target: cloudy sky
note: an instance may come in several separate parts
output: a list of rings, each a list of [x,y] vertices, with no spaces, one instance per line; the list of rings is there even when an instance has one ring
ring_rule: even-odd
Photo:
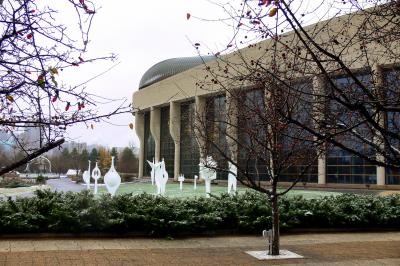
[[[191,43],[200,42],[214,51],[225,46],[229,37],[230,29],[217,22],[207,22],[194,19],[194,16],[213,19],[224,16],[221,9],[204,0],[139,1],[107,0],[95,0],[96,6],[100,7],[94,18],[91,33],[88,56],[100,56],[115,53],[118,57],[117,61],[82,65],[71,73],[64,71],[64,78],[72,85],[76,85],[113,67],[110,71],[87,84],[87,90],[98,95],[115,99],[125,99],[130,103],[133,92],[137,90],[142,75],[152,66],[162,60],[175,57],[194,56],[196,52]],[[84,125],[75,126],[68,129],[68,135],[71,140],[90,143],[96,143],[109,146],[127,146],[130,142],[139,143],[133,129],[129,129],[128,124],[134,121],[132,115],[128,114],[113,117],[108,123],[96,123],[93,130]],[[112,105],[102,105],[101,113],[111,110]],[[68,14],[63,13],[63,18],[67,23],[74,18]],[[187,21],[186,14],[191,13],[193,17]]]
[[[228,17],[227,13],[221,8],[207,0],[134,1],[118,0],[95,0],[97,11],[93,23],[90,38],[89,52],[85,57],[107,55],[111,53],[117,54],[118,58],[115,62],[85,64],[79,67],[79,71],[75,70],[71,73],[62,73],[70,85],[77,85],[111,68],[112,69],[87,84],[87,90],[93,93],[107,98],[124,99],[129,103],[133,94],[137,89],[142,76],[152,65],[169,58],[191,56],[196,55],[196,50],[192,44],[197,42],[201,44],[202,53],[215,52],[224,48],[228,44],[233,32],[232,28],[219,21],[208,21],[206,20],[223,19]],[[134,122],[133,116],[128,114],[114,117],[107,122],[95,124],[93,129],[84,125],[75,126],[68,129],[69,140],[109,146],[127,146],[130,142],[138,145],[138,140],[133,130],[128,127],[129,123]],[[307,16],[303,18],[305,24],[309,24],[319,19],[337,15],[334,3],[343,4],[339,1],[331,1],[300,1],[299,7],[310,12],[311,19]],[[68,24],[77,19],[60,5],[60,18]],[[101,112],[106,112],[112,109],[112,105],[100,104]],[[232,3],[226,0],[213,0],[222,3]],[[187,20],[187,13],[191,13],[191,18]],[[48,0],[54,6],[54,0]]]

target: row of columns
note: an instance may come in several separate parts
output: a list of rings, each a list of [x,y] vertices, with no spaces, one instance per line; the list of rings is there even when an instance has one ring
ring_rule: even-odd
[[[177,179],[180,173],[180,146],[181,110],[179,102],[170,102],[170,115],[169,128],[170,134],[174,142],[174,178]],[[161,160],[161,148],[160,144],[161,136],[161,109],[157,107],[151,107],[150,112],[150,133],[154,139],[155,145],[155,151],[154,158],[157,163]],[[135,115],[135,128],[137,135],[139,139],[140,146],[139,157],[139,172],[138,174],[139,178],[143,178],[144,170],[145,156],[144,152],[145,140],[145,120],[143,112],[136,112]]]

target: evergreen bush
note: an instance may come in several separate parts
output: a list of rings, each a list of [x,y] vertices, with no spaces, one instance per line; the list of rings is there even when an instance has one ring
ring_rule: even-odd
[[[227,230],[240,233],[258,233],[271,226],[271,209],[265,195],[255,192],[248,192],[234,196],[226,194],[209,198],[189,198],[185,199],[156,196],[143,193],[135,196],[130,194],[118,195],[112,198],[108,195],[95,196],[89,192],[85,191],[78,193],[65,193],[37,190],[35,197],[0,200],[0,233],[6,234],[13,233],[33,233],[48,232],[57,233],[108,232],[116,233],[135,232],[142,234],[162,236],[185,234],[210,233]],[[301,197],[282,197],[280,204],[280,214],[282,230],[297,228],[396,228],[400,229],[400,195],[382,197],[366,195],[343,194],[338,196],[332,196],[315,199],[305,199]]]

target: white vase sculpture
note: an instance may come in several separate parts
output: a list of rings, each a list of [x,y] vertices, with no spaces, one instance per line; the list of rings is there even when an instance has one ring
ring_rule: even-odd
[[[90,174],[91,176],[90,169],[90,163],[91,163],[89,159],[88,163],[89,161],[89,165],[88,170],[84,171],[83,175],[83,179],[87,186],[87,190],[90,190]]]
[[[98,169],[98,164],[96,161],[96,165],[92,172],[92,177],[95,181],[94,188],[94,194],[97,194],[98,183],[97,183],[99,178],[101,177],[101,172],[99,168]]]
[[[228,193],[235,193],[237,189],[237,178],[236,180],[237,172],[237,167],[233,164],[230,161],[228,164],[229,168],[228,179]]]
[[[194,175],[194,190],[198,189],[197,188],[197,182],[198,176],[196,175]]]
[[[207,156],[206,160],[202,159],[199,165],[199,172],[200,178],[204,180],[205,182],[206,197],[208,198],[210,197],[211,189],[211,181],[216,179],[216,171],[214,168],[218,167],[216,162],[215,162],[211,156]]]
[[[147,161],[151,167],[154,172],[154,176],[155,182],[157,189],[157,194],[160,195],[164,195],[165,193],[166,184],[168,180],[168,174],[165,168],[165,163],[163,159],[161,162],[153,163],[149,161]]]
[[[180,184],[180,189],[182,192],[183,188],[183,183],[185,179],[185,178],[183,174],[181,174],[178,178],[178,180]]]
[[[111,166],[109,170],[105,175],[104,178],[104,182],[107,189],[111,196],[114,196],[121,183],[121,178],[114,166],[114,156],[110,157],[112,158]]]

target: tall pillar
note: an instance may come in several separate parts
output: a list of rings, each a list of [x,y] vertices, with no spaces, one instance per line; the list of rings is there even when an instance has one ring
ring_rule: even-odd
[[[312,83],[312,87],[314,98],[314,103],[312,111],[312,115],[314,118],[314,126],[319,129],[325,119],[324,114],[325,106],[325,102],[323,98],[317,95],[325,95],[324,91],[326,87],[326,79],[322,76],[315,76]],[[321,143],[323,144],[318,145],[317,149],[318,157],[318,184],[326,184],[326,147],[325,143]]]
[[[374,82],[375,82],[375,86],[374,86],[376,90],[375,92],[379,100],[383,100],[385,92],[383,91],[384,89],[384,78],[382,70],[378,65],[374,65],[372,73]],[[379,166],[378,165],[376,170],[377,176],[377,185],[381,185],[379,186],[385,185],[386,170],[385,167]],[[384,150],[384,144],[382,136],[380,135],[378,131],[374,139],[375,143],[379,146],[380,150]],[[386,115],[382,112],[380,113],[379,113],[377,117],[378,123],[381,127],[385,127],[385,121],[384,116]],[[377,161],[382,162],[386,161],[385,160],[384,156],[378,153],[377,152],[376,157]]]
[[[232,92],[227,92],[226,97],[226,119],[227,123],[226,134],[226,139],[230,155],[231,160],[235,162],[236,163],[238,163],[238,103],[236,98],[230,93]]]
[[[160,108],[155,107],[151,107],[150,116],[150,131],[153,137],[155,144],[155,152],[154,157],[156,162],[160,162],[160,128],[161,130],[160,124],[161,120],[160,122],[161,115]]]
[[[174,142],[175,147],[174,154],[174,179],[177,180],[180,173],[180,139],[181,117],[181,107],[179,102],[171,102],[170,105],[170,117],[169,126],[170,134]]]
[[[205,159],[206,155],[207,157],[206,150],[206,138],[205,140],[206,134],[206,97],[196,96],[195,99],[195,116],[194,129],[195,135],[199,148],[200,155],[200,159]]]
[[[135,113],[135,130],[139,140],[140,145],[139,156],[139,169],[138,176],[139,178],[143,178],[144,164],[144,141],[145,143],[144,136],[144,115],[142,112],[139,112]]]

